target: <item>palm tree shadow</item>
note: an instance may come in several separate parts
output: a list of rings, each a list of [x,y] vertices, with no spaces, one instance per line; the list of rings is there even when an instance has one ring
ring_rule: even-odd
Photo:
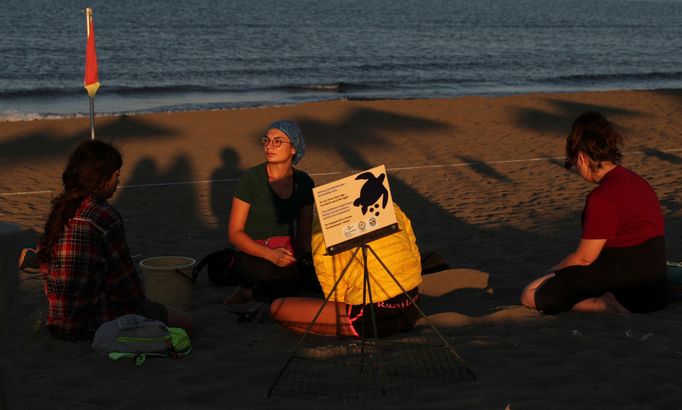
[[[426,197],[395,174],[389,174],[389,181],[394,199],[406,213],[412,222],[421,252],[433,251],[440,254],[453,266],[483,270],[491,273],[491,285],[500,290],[494,294],[486,294],[486,298],[496,298],[491,304],[517,304],[520,290],[515,288],[519,275],[537,276],[540,268],[555,262],[552,255],[544,254],[532,260],[537,268],[529,267],[527,260],[511,259],[507,256],[526,253],[528,248],[541,247],[547,239],[536,234],[519,230],[510,226],[494,229],[489,229],[466,222]],[[349,168],[361,171],[379,165],[368,156],[391,145],[392,141],[382,138],[378,132],[380,124],[396,130],[405,130],[412,134],[421,130],[454,132],[447,125],[426,119],[379,112],[375,110],[361,109],[332,124],[303,118],[300,122],[307,133],[313,135],[311,142],[325,150],[336,152]],[[503,183],[512,183],[511,179],[489,167],[480,166],[481,162],[470,158],[462,158],[478,165],[472,168],[484,178],[491,178]],[[418,144],[429,144],[429,140],[419,140]],[[455,186],[442,188],[456,190]]]
[[[669,229],[679,220],[680,214],[680,210],[682,210],[682,204],[674,193],[671,193],[667,195],[659,198],[662,206],[665,210],[667,222]],[[647,157],[654,158],[661,161],[667,162],[674,165],[678,165],[682,164],[682,160],[679,156],[668,153],[655,148],[645,148],[644,153]],[[668,249],[672,250],[676,247],[673,245],[676,241],[676,237],[668,235],[667,240]],[[674,254],[673,252],[669,252],[670,255]]]
[[[493,179],[501,183],[507,184],[514,183],[511,179],[504,175],[500,173],[491,166],[482,161],[469,156],[461,155],[457,157],[463,162],[469,164],[469,167],[480,175],[484,178],[489,179]]]
[[[594,111],[599,112],[607,117],[626,116],[633,117],[642,116],[639,112],[614,106],[600,105],[580,103],[553,98],[546,99],[548,105],[555,107],[552,111],[517,107],[514,107],[516,119],[516,126],[523,128],[541,132],[554,136],[563,138],[570,129],[573,122],[580,114],[589,111]]]
[[[558,167],[565,169],[564,162],[564,161],[557,158],[552,158],[548,160],[549,163]]]
[[[526,261],[510,260],[508,255],[521,254],[534,243],[541,244],[544,240],[537,235],[510,227],[495,229],[487,229],[464,221],[424,196],[406,183],[398,176],[394,174],[389,176],[392,195],[411,220],[421,252],[433,251],[444,256],[450,265],[456,267],[463,267],[490,272],[490,286],[504,288],[508,287],[519,280],[509,280],[512,276],[529,273]],[[354,165],[361,165],[360,169],[372,168],[372,164],[363,160],[360,153],[347,151],[345,155],[350,155]],[[498,304],[518,303],[517,291],[512,299],[494,302]]]
[[[29,161],[42,160],[54,158],[67,158],[76,145],[91,138],[89,129],[83,129],[78,132],[66,136],[59,130],[52,127],[48,124],[41,129],[27,134],[15,136],[4,143],[0,144],[0,162],[7,165],[13,165]],[[116,117],[103,119],[98,122],[100,125],[96,127],[96,138],[105,141],[114,143],[124,141],[165,139],[174,137],[179,134],[171,129],[146,120],[139,116],[132,117],[123,115]]]
[[[368,108],[353,109],[349,114],[331,123],[324,123],[316,120],[302,119],[298,121],[302,129],[306,130],[306,141],[325,150],[344,150],[359,145],[368,148],[380,150],[392,144],[391,140],[379,136],[377,131],[392,131],[399,132],[405,130],[410,130],[410,132],[439,130],[446,131],[453,131],[453,129],[440,122],[413,116],[401,115]]]
[[[682,160],[679,156],[664,152],[658,149],[654,148],[645,148],[644,153],[646,156],[651,157],[676,165],[682,164]]]
[[[659,94],[674,100],[678,103],[682,103],[682,90],[678,89],[660,89],[662,90],[657,90],[653,91],[654,93]]]

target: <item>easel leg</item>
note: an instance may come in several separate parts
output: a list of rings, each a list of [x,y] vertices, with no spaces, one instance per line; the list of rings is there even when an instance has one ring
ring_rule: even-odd
[[[312,328],[315,324],[323,310],[335,292],[340,282],[345,275],[350,266],[360,249],[359,246],[354,252],[339,276],[331,290],[318,310],[316,314],[287,360],[285,364],[280,371],[277,377],[269,389],[267,396],[270,396],[274,388],[280,379],[302,345],[305,339],[309,334]]]
[[[378,333],[376,319],[375,309],[373,304],[373,300],[371,288],[369,278],[369,273],[367,263],[367,251],[368,245],[362,245],[363,263],[364,268],[363,281],[363,305],[367,307],[367,296],[369,299],[369,304],[372,323],[373,326],[374,338],[377,339],[379,338]],[[362,330],[361,335],[364,342],[365,337],[364,320],[362,323]]]
[[[456,352],[445,338],[431,322],[423,311],[395,277],[392,273],[375,252],[369,245],[364,245],[369,249],[376,259],[393,280],[396,283],[403,293],[418,311],[421,316],[438,336],[452,354],[465,368],[475,381],[477,377],[464,361]]]
[[[282,368],[268,391],[267,395],[270,396],[278,382],[282,377],[306,338],[317,321],[322,312],[336,290],[339,284],[357,255],[358,251],[362,248],[362,255],[364,267],[363,277],[363,310],[367,307],[369,298],[369,306],[375,339],[378,339],[378,331],[375,310],[369,278],[369,270],[367,264],[367,249],[369,249],[381,266],[396,284],[407,298],[415,307],[421,316],[438,336],[448,350],[467,371],[474,381],[476,376],[457,353],[447,340],[428,319],[426,315],[400,283],[372,248],[368,244],[363,244],[354,251],[349,261],[342,271],[331,290],[318,310],[316,314]],[[365,342],[366,342],[364,319],[361,323],[361,372],[364,368]],[[386,394],[386,387],[385,375],[383,371],[383,365],[379,362],[379,374],[381,381],[381,385],[382,395]],[[381,361],[381,354],[376,354],[376,359]]]
[[[368,245],[362,245],[363,263],[364,268],[363,275],[363,315],[365,314],[364,310],[367,306],[367,296],[369,299],[369,309],[372,322],[374,337],[375,339],[379,339],[375,308],[373,301],[371,287],[369,277],[369,272],[367,262],[367,251]],[[382,395],[386,395],[386,383],[381,354],[375,355],[375,359],[379,361],[378,367],[379,371],[379,377],[381,381],[381,387]],[[365,346],[366,339],[365,334],[365,323],[364,319],[361,323],[361,371],[364,370]]]

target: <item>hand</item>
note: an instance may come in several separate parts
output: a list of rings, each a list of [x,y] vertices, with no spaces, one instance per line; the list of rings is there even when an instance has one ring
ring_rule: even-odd
[[[296,259],[292,253],[286,248],[280,247],[272,250],[270,261],[274,264],[280,267],[285,267],[290,265],[296,262]]]

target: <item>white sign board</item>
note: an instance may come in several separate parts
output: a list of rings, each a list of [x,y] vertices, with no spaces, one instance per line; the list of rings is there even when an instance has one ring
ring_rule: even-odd
[[[382,165],[312,189],[326,247],[327,254],[334,254],[396,232],[398,228],[390,188],[388,182],[385,166]]]

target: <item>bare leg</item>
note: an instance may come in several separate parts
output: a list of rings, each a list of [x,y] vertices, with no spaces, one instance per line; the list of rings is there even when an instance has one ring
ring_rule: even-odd
[[[189,313],[182,310],[176,308],[172,306],[166,305],[166,307],[168,314],[168,323],[167,323],[169,327],[179,327],[184,329],[188,334],[192,334],[193,325],[193,321],[192,317]]]
[[[281,325],[289,329],[299,333],[305,332],[325,300],[309,298],[290,297],[288,298],[281,298],[272,302],[270,309],[271,317]],[[345,304],[329,301],[325,306],[320,315],[311,329],[311,332],[315,334],[349,336],[355,335],[348,318]]]
[[[555,273],[551,273],[535,280],[528,285],[524,289],[521,296],[521,303],[525,306],[529,308],[536,309],[535,298],[535,293],[540,286],[548,279],[555,276]]]
[[[630,315],[630,311],[625,308],[615,297],[611,292],[605,292],[602,296],[593,298],[586,299],[575,304],[572,308],[572,311],[592,313],[609,313]]]

